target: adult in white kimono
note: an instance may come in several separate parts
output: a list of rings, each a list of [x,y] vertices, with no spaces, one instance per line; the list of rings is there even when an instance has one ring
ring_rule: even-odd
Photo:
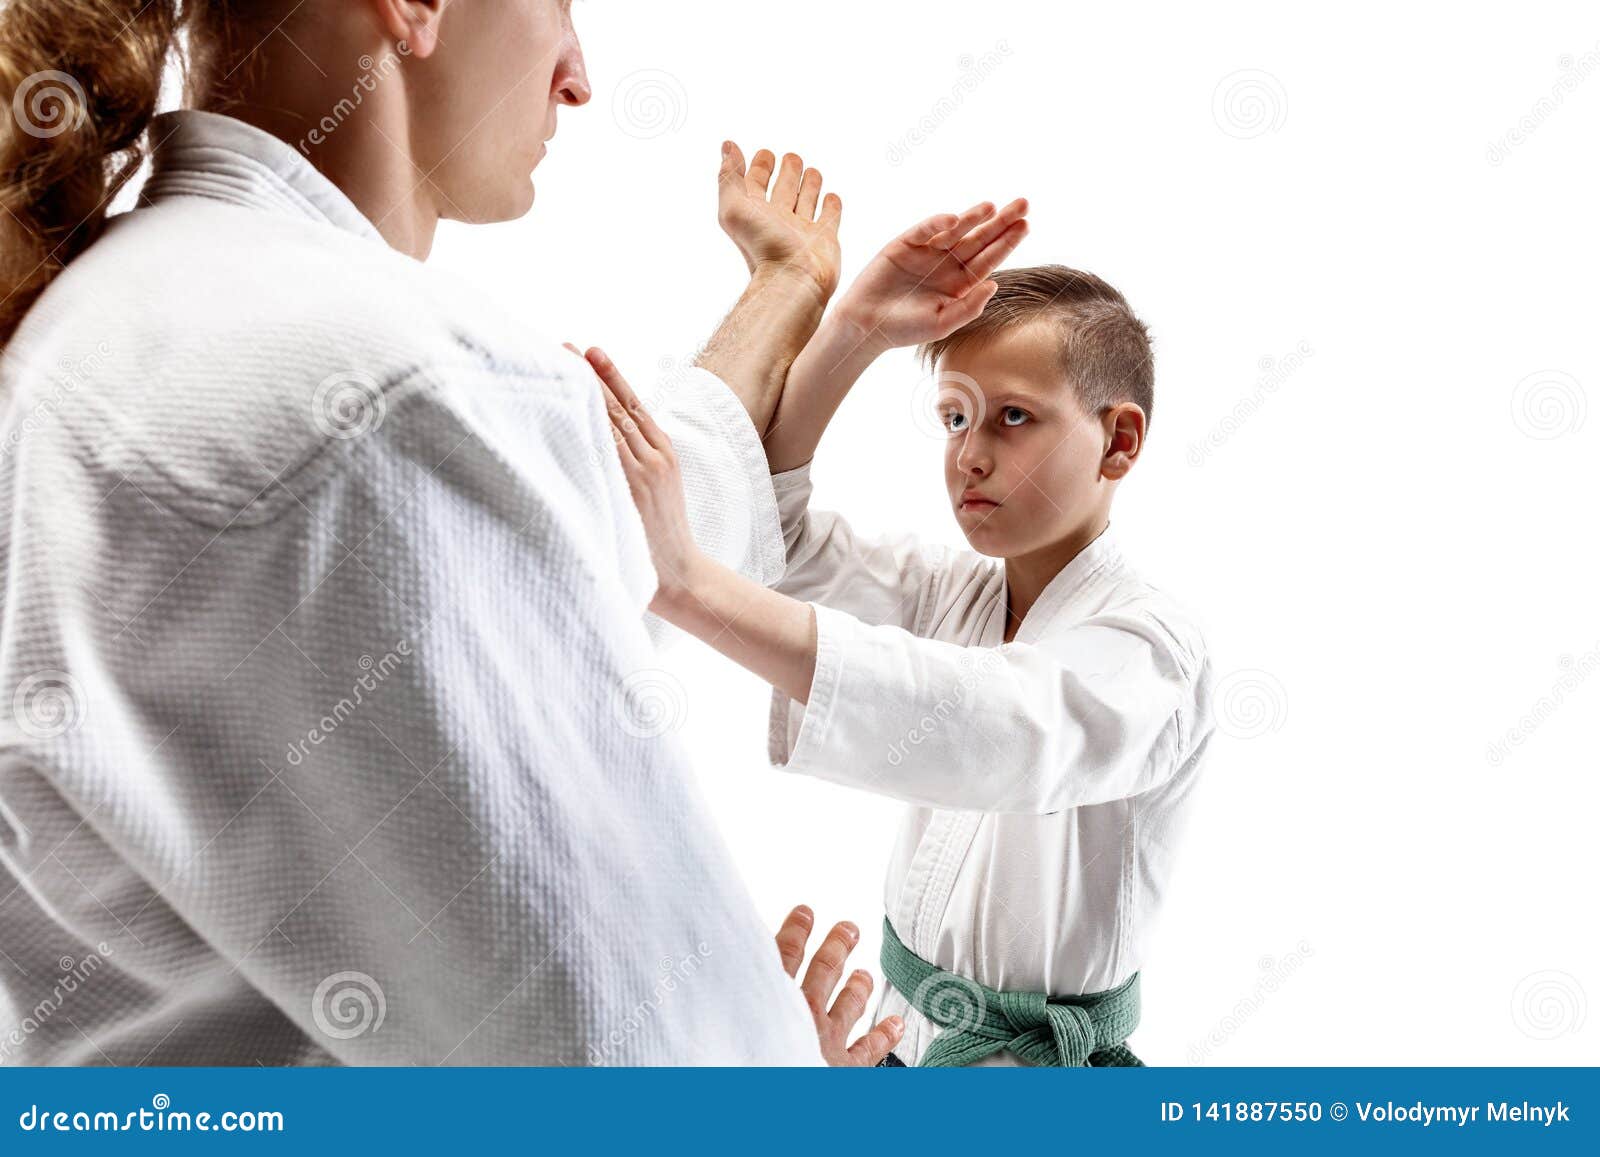
[[[74,7],[7,5],[0,23],[9,78],[32,72],[58,90],[4,101],[16,116],[62,117],[10,128],[4,172],[25,153],[33,183],[6,188],[7,309],[32,302],[0,360],[0,600],[0,1064],[194,1064],[871,1063],[892,1043],[882,1032],[846,1053],[843,1027],[801,999],[791,918],[782,962],[698,796],[684,751],[638,708],[658,665],[642,617],[657,584],[588,365],[422,263],[440,216],[495,220],[522,212],[558,106],[587,103],[587,79],[565,5],[257,4],[258,25],[190,26],[196,45],[257,46],[228,93],[244,119],[193,110],[156,118],[154,168],[137,209],[103,224],[71,208],[104,206],[103,152],[133,144],[148,125],[179,10],[168,1]],[[755,583],[779,577],[785,551],[758,431],[837,274],[837,199],[818,200],[820,177],[787,158],[768,201],[771,154],[725,159],[721,211],[744,225],[756,278],[698,367],[677,376],[662,414],[679,443],[699,543]],[[324,140],[291,146],[363,55],[385,78]],[[185,5],[191,20],[212,21],[219,6]]]
[[[991,273],[1025,230],[1025,202],[927,221],[886,248],[843,298],[795,364],[766,442],[788,550],[786,575],[775,591],[759,588],[705,557],[688,538],[670,467],[670,443],[645,417],[625,426],[621,454],[665,581],[652,607],[775,685],[770,757],[791,770],[901,799],[909,806],[885,881],[884,1011],[905,1017],[907,1035],[891,1063],[1141,1064],[1123,1043],[1138,1021],[1138,977],[1146,933],[1162,901],[1182,821],[1212,729],[1210,669],[1202,636],[1182,607],[1138,577],[1109,530],[1110,499],[1142,450],[1153,384],[1144,329],[1118,293],[1095,277],[1059,267]],[[863,369],[886,348],[923,342],[940,369],[947,494],[972,551],[952,551],[903,536],[863,539],[838,515],[810,510],[809,461],[834,409]]]

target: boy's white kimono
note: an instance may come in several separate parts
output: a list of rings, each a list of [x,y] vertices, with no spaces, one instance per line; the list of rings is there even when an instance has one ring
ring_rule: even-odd
[[[0,1064],[821,1064],[814,1024],[704,807],[660,696],[664,683],[643,619],[656,579],[591,370],[472,291],[390,248],[352,203],[288,144],[232,118],[189,112],[157,119],[155,167],[138,210],[120,217],[41,297],[0,364]],[[688,371],[659,411],[677,444],[698,538],[710,552],[762,582],[781,573],[783,549],[762,446],[742,406],[715,376]]]
[[[905,800],[907,810],[884,889],[887,917],[906,948],[932,964],[998,990],[1073,995],[1112,989],[1140,969],[1143,936],[1163,898],[1182,819],[1211,731],[1212,676],[1201,635],[1179,606],[1136,576],[1106,530],[1050,581],[1009,644],[1003,644],[1007,601],[1003,562],[906,538],[863,539],[835,514],[809,511],[809,466],[773,476],[789,555],[786,576],[775,588],[816,606],[818,659],[806,706],[774,693],[769,755],[786,769]],[[941,1030],[890,988],[876,1015],[902,1014],[907,1032],[895,1054],[914,1066]]]

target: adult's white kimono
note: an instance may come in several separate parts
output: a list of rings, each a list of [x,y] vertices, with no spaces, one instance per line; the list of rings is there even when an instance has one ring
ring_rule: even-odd
[[[772,702],[769,757],[789,770],[901,799],[909,803],[886,877],[886,916],[906,948],[932,964],[994,989],[1072,995],[1109,990],[1140,969],[1143,936],[1160,907],[1185,813],[1212,729],[1212,672],[1201,635],[1180,605],[1137,577],[1106,529],[1048,584],[1009,644],[1003,644],[1007,599],[1003,562],[902,537],[864,538],[836,514],[810,510],[810,465],[773,476],[788,550],[788,571],[776,588],[816,607],[819,655],[806,706],[777,691]],[[940,1030],[891,987],[883,993],[877,1016],[903,1015],[907,1032],[895,1055],[915,1066]],[[987,1063],[1017,1063],[1014,1055],[1000,1052]]]
[[[473,292],[391,249],[348,199],[286,143],[231,118],[186,111],[156,120],[157,160],[141,201],[52,284],[0,361],[0,600],[0,1064],[318,1064],[821,1063],[813,1023],[700,800],[684,751],[651,708],[660,680],[643,616],[656,579],[589,368]],[[762,447],[740,403],[714,375],[693,370],[677,378],[660,414],[676,442],[702,544],[761,582],[780,574],[784,552]]]

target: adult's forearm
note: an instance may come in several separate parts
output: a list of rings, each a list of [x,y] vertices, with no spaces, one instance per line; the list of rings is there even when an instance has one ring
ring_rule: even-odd
[[[836,311],[827,318],[792,364],[774,419],[764,439],[769,465],[774,473],[796,468],[811,460],[828,425],[849,390],[882,351],[882,342],[876,336],[847,320]]]
[[[828,301],[826,292],[809,273],[790,267],[756,267],[744,293],[707,343],[696,363],[720,377],[741,401],[758,431],[765,431],[771,423],[790,367],[817,329]]]
[[[816,664],[817,638],[815,614],[810,605],[772,591],[704,556],[698,556],[686,569],[663,584],[650,608],[660,617],[696,637],[802,704],[807,701]]]

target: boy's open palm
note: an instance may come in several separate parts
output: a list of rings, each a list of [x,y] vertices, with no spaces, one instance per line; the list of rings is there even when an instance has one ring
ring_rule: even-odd
[[[837,305],[838,315],[862,332],[862,342],[877,352],[941,339],[977,317],[997,287],[987,279],[1026,237],[1028,202],[1020,197],[999,210],[986,201],[961,214],[940,214],[922,221],[885,246],[855,281]]]

